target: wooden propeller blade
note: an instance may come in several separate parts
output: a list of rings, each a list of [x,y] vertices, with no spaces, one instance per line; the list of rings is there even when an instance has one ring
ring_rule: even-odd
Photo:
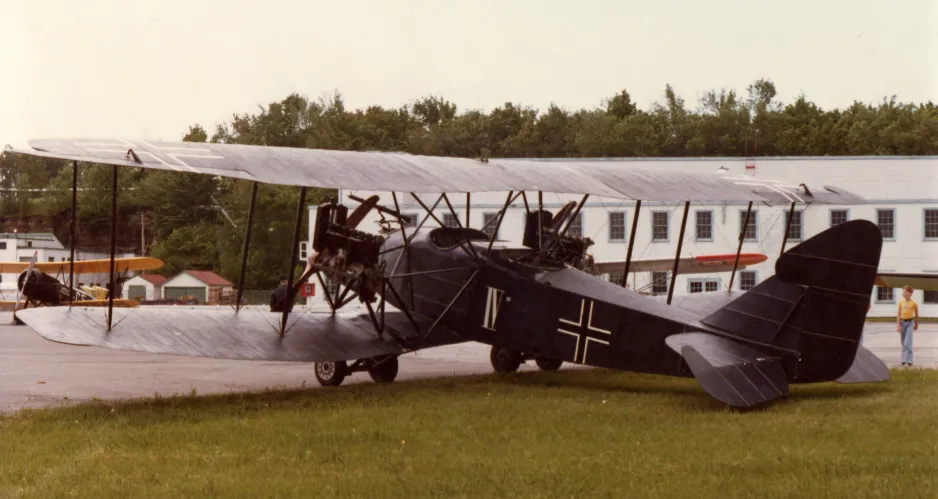
[[[369,212],[377,205],[379,198],[377,195],[372,195],[360,204],[348,217],[346,223],[346,227],[349,229],[355,229]]]
[[[551,227],[555,232],[560,228],[563,222],[571,211],[575,208],[577,202],[571,201],[564,206],[553,218],[551,222]]]

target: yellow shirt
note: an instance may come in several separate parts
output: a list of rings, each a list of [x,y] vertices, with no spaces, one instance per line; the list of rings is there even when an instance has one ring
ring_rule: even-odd
[[[908,320],[914,318],[917,311],[917,304],[914,300],[908,299],[910,300],[901,299],[898,306],[900,318],[904,320]]]

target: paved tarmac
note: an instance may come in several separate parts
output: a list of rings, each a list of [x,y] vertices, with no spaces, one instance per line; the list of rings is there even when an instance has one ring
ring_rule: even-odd
[[[269,387],[296,388],[306,386],[318,386],[309,363],[242,361],[169,356],[61,344],[44,340],[26,326],[1,325],[0,330],[0,411],[9,411],[27,407],[44,407],[97,399],[119,399],[189,393],[193,390],[201,394],[259,390]],[[491,373],[488,345],[468,343],[425,350],[401,356],[399,379],[405,379]],[[899,335],[891,323],[867,323],[863,344],[892,367],[900,363]],[[922,324],[915,336],[915,367],[938,368],[938,324]],[[355,373],[345,383],[371,382],[367,373]],[[528,362],[522,370],[535,370],[534,362]]]

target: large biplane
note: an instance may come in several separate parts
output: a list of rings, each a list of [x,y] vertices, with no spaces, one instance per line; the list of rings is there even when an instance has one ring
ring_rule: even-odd
[[[147,168],[230,177],[254,182],[244,243],[238,293],[242,288],[258,182],[298,186],[300,193],[288,277],[291,294],[313,275],[339,284],[339,293],[326,296],[333,313],[266,312],[237,306],[232,310],[109,309],[103,324],[98,311],[76,306],[21,311],[18,317],[42,336],[53,341],[167,354],[243,359],[315,362],[315,377],[324,385],[339,385],[350,372],[367,371],[376,382],[395,379],[401,353],[472,340],[493,345],[493,362],[500,371],[512,371],[526,357],[533,357],[550,370],[563,362],[697,379],[707,393],[730,406],[749,407],[787,396],[790,383],[886,381],[890,373],[883,362],[859,344],[883,246],[879,228],[869,221],[856,220],[837,225],[785,250],[776,261],[775,274],[749,290],[692,294],[672,303],[690,203],[747,202],[745,228],[753,205],[860,204],[864,199],[837,187],[796,185],[743,176],[663,171],[572,161],[486,160],[203,143],[55,139],[30,141],[30,148],[11,152],[71,161],[77,174],[79,161],[113,165],[112,216],[116,215],[118,167]],[[566,232],[589,196],[635,201],[634,218],[623,270],[629,276],[637,218],[643,202],[683,203],[683,213],[667,296],[647,296],[597,277],[586,257],[588,242]],[[528,209],[522,245],[499,240],[468,224],[471,192],[508,192],[494,222],[497,229],[510,205],[537,192],[537,204]],[[363,198],[353,210],[333,200],[319,207],[313,238],[314,255],[297,280],[298,248],[307,186],[391,193],[391,199]],[[466,195],[466,220],[457,227],[444,227],[433,211],[444,206],[455,216],[449,194]],[[384,234],[369,234],[356,227],[372,209],[397,222],[397,228]],[[410,193],[427,213],[417,225],[408,227],[400,212],[397,192]],[[576,205],[552,215],[543,209],[543,192],[583,196]],[[340,309],[357,298],[368,312],[348,314]],[[417,194],[437,198],[429,206]],[[733,266],[742,250],[742,233]]]

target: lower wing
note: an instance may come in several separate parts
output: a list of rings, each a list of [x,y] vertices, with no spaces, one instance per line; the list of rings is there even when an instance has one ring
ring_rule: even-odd
[[[736,253],[732,254],[704,255],[693,257],[687,257],[679,259],[678,274],[692,274],[731,271],[736,263]],[[674,258],[634,260],[629,265],[630,272],[666,271],[673,271]],[[767,260],[767,255],[753,253],[741,253],[739,257],[737,270],[741,270],[750,265],[758,264]],[[620,272],[624,270],[625,261],[607,261],[605,262],[596,262],[593,266],[601,273]]]
[[[878,273],[876,277],[875,284],[880,287],[899,288],[908,285],[915,289],[919,289],[927,291],[938,291],[938,273],[932,274],[896,273]]]
[[[23,310],[17,313],[18,318],[42,337],[56,342],[162,354],[247,360],[290,361],[301,362],[355,360],[466,341],[450,330],[438,326],[430,337],[422,338],[433,321],[426,317],[414,316],[421,333],[417,331],[403,312],[386,312],[384,334],[379,338],[368,315],[342,316],[323,314],[294,313],[290,315],[284,336],[279,333],[281,314],[249,309],[239,311],[186,308],[159,309],[155,308],[114,309],[111,332],[106,329],[105,310],[95,307],[90,308],[74,305],[70,307],[49,307]]]

